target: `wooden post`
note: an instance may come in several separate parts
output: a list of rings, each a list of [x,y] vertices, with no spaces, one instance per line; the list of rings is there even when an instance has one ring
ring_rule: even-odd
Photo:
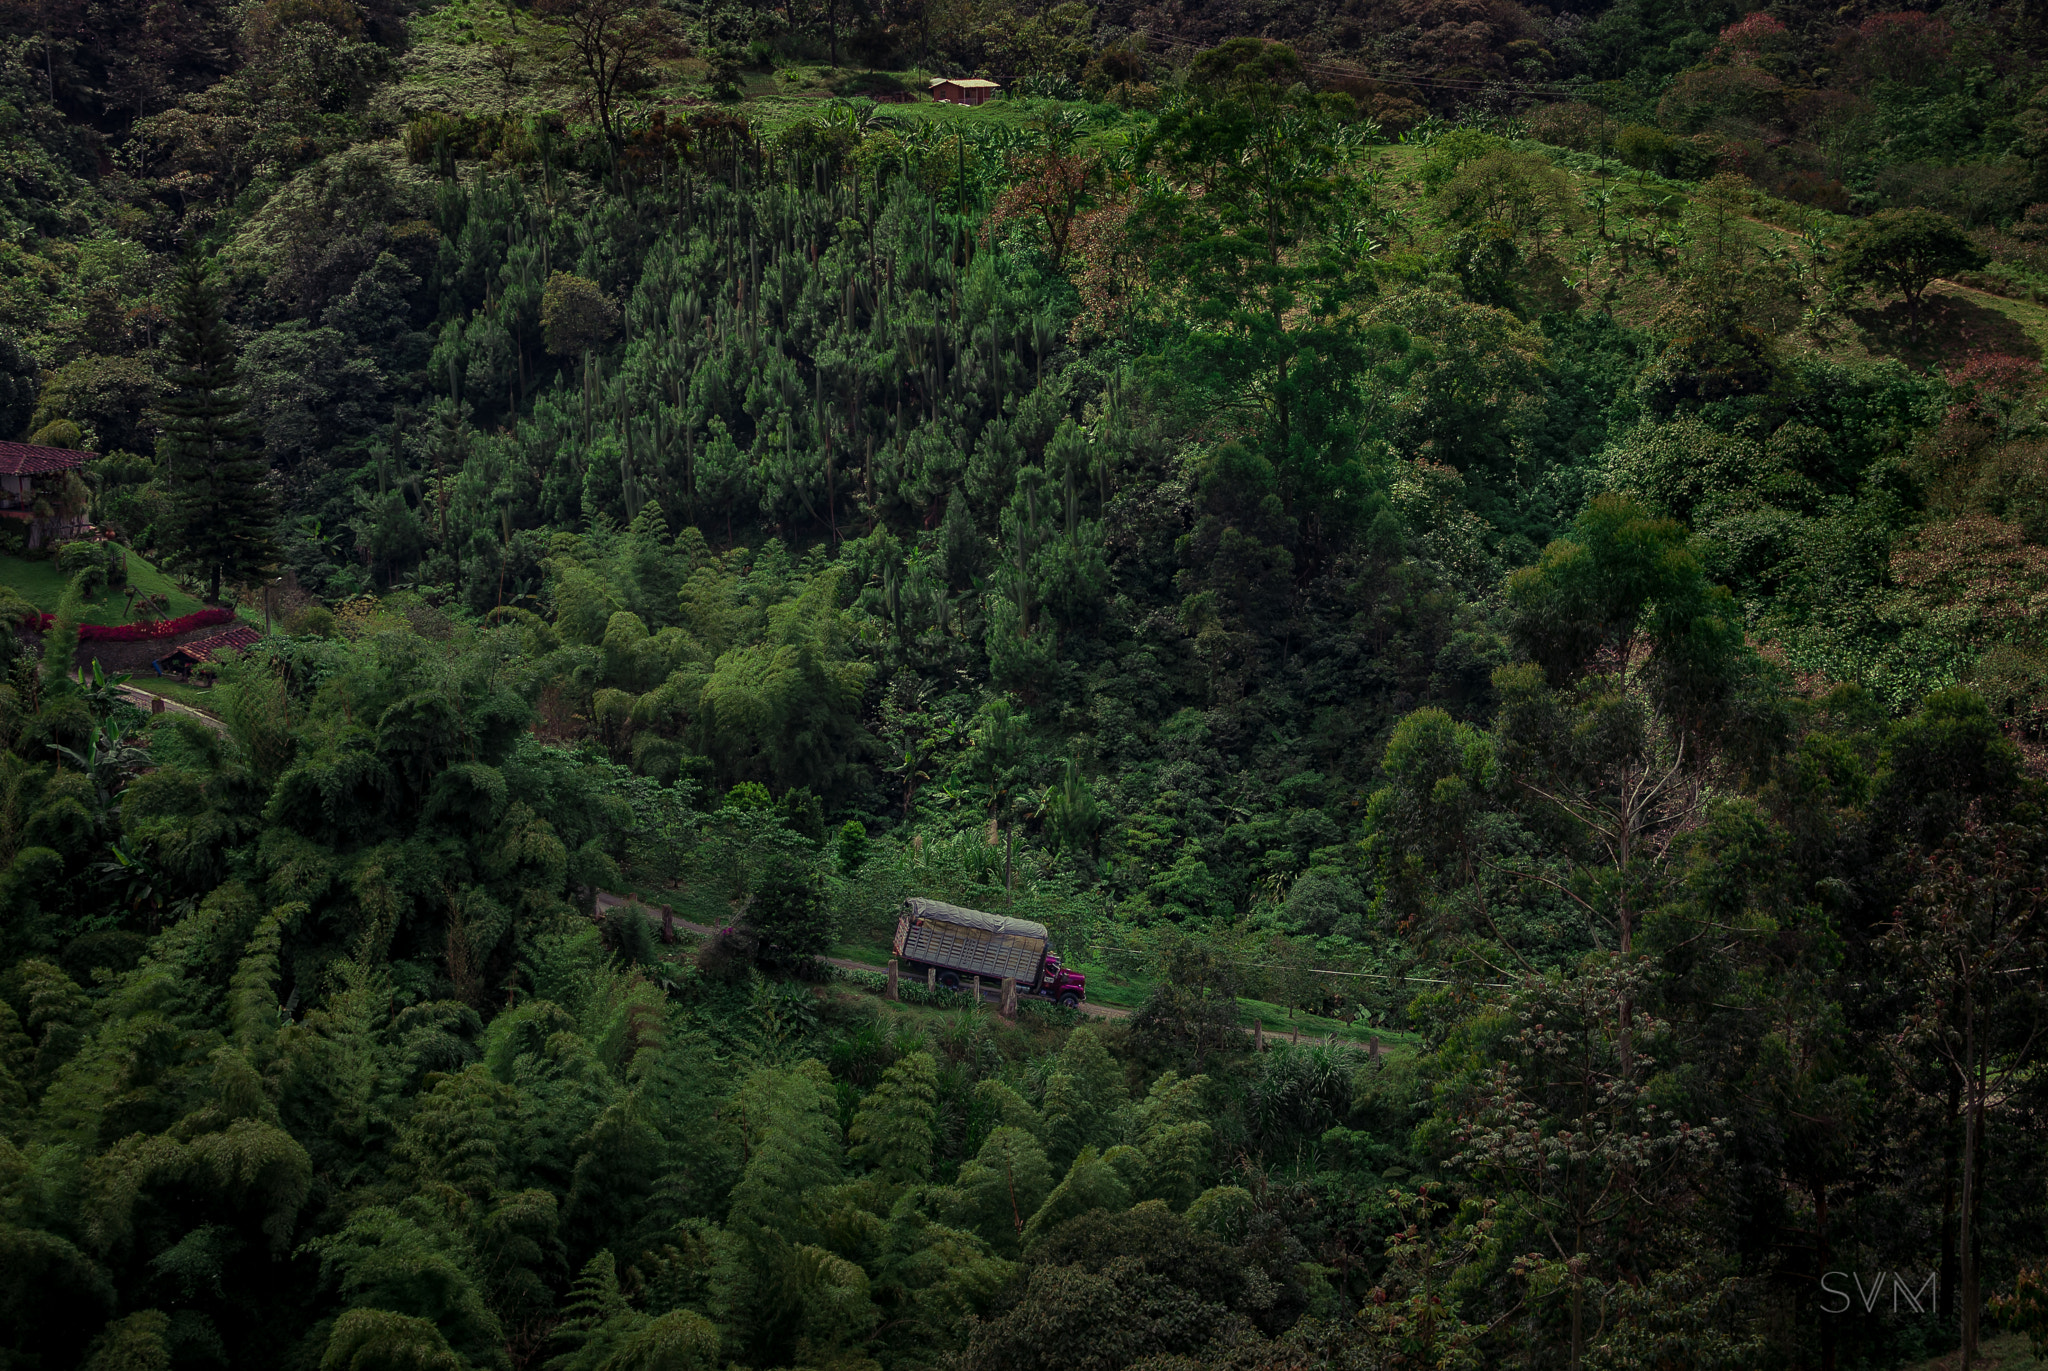
[[[936,967],[927,967],[927,988],[928,992],[935,993],[936,987]]]
[[[1368,1056],[1370,1060],[1376,1063],[1380,1055],[1380,1042],[1375,1034],[1368,1039]]]
[[[980,974],[975,974],[972,979],[972,1005],[976,1010],[980,1007],[982,996],[982,984]]]
[[[1005,977],[1002,982],[1002,990],[1000,1012],[1006,1019],[1015,1020],[1018,1013],[1018,995],[1016,979],[1012,977]]]
[[[1300,1039],[1300,1030],[1298,1024],[1292,1029],[1290,1040],[1290,1046],[1298,1046]]]
[[[676,940],[676,933],[674,923],[674,915],[672,906],[665,904],[661,906],[662,916],[661,940],[665,944],[673,944]]]
[[[891,1001],[899,1001],[898,983],[899,975],[899,965],[897,960],[893,958],[887,962],[887,984],[885,994],[885,998]]]
[[[1262,1018],[1255,1018],[1254,1039],[1254,1050],[1261,1053],[1265,1051],[1265,1043],[1263,1035],[1263,1023]]]

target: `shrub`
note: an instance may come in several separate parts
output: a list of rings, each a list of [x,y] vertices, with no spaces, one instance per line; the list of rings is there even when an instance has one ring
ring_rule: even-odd
[[[568,273],[554,272],[544,290],[542,304],[542,325],[548,350],[556,355],[574,357],[606,343],[617,329],[620,321],[619,312],[595,281]]]
[[[214,606],[179,618],[160,621],[111,626],[86,624],[79,627],[80,640],[91,641],[133,642],[178,636],[194,629],[232,622],[235,616],[231,610]],[[55,620],[55,615],[44,614],[34,627],[39,631],[47,629]]]
[[[1613,122],[1599,108],[1583,101],[1568,101],[1550,105],[1536,111],[1529,118],[1528,135],[1536,141],[1584,152],[1603,152],[1610,145],[1614,132]]]
[[[57,552],[56,565],[64,575],[79,578],[80,593],[88,599],[94,598],[109,585],[124,583],[126,578],[126,554],[119,544],[89,539],[81,539],[65,543]]]
[[[771,864],[757,880],[744,919],[745,928],[756,938],[755,957],[765,965],[792,966],[819,956],[829,944],[830,928],[819,880],[799,863],[786,858]]]

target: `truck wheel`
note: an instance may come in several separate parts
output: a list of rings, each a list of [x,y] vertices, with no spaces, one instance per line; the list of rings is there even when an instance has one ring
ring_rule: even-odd
[[[1079,995],[1071,990],[1060,995],[1059,1002],[1062,1006],[1072,1009],[1078,1007],[1081,1001]]]
[[[960,987],[960,979],[956,972],[942,971],[938,977],[938,985],[949,991],[958,991]]]

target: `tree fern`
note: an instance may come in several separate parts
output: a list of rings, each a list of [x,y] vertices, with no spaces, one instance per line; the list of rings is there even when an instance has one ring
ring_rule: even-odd
[[[320,1362],[320,1371],[465,1371],[469,1364],[452,1350],[436,1325],[426,1319],[374,1308],[360,1308],[348,1310],[335,1321]]]
[[[1043,1149],[1030,1133],[1013,1126],[999,1126],[989,1135],[974,1159],[963,1165],[955,1183],[946,1194],[945,1206],[954,1222],[978,1234],[998,1252],[1014,1256],[1020,1249],[1023,1229],[1044,1204],[1053,1187],[1053,1172]]]
[[[797,1242],[809,1230],[804,1218],[806,1195],[839,1179],[841,1145],[836,1096],[824,1067],[813,1059],[794,1067],[757,1072],[734,1103],[753,1115],[738,1121],[748,1138],[748,1160],[732,1194],[729,1221],[738,1227],[765,1229]]]
[[[474,1365],[505,1366],[502,1326],[486,1305],[471,1267],[472,1255],[460,1239],[442,1229],[429,1227],[388,1207],[373,1206],[358,1211],[338,1231],[307,1244],[319,1259],[323,1280],[336,1288],[350,1307],[385,1311],[428,1322],[448,1345]]]
[[[169,1371],[173,1364],[171,1348],[168,1344],[171,1327],[171,1318],[160,1310],[146,1309],[110,1323],[94,1342],[83,1371]]]
[[[688,1310],[677,1309],[648,1320],[623,1340],[596,1371],[719,1371],[721,1338],[716,1326],[701,1315]]]
[[[874,1168],[896,1183],[926,1180],[929,1176],[936,1118],[937,1067],[929,1053],[917,1051],[891,1067],[875,1090],[862,1101],[849,1133],[849,1160]]]
[[[230,985],[235,1039],[243,1051],[256,1061],[267,1060],[279,1023],[280,1009],[275,987],[279,974],[279,954],[285,925],[304,914],[306,906],[299,902],[275,909],[258,924],[245,949]]]
[[[1084,1147],[1060,1182],[1049,1194],[1037,1212],[1028,1220],[1022,1237],[1026,1247],[1059,1224],[1094,1210],[1120,1212],[1130,1206],[1132,1197],[1128,1182],[1092,1147]]]
[[[429,1091],[400,1131],[398,1155],[410,1163],[419,1179],[444,1183],[477,1201],[484,1201],[500,1186],[513,1163],[512,1152],[519,1092],[493,1078],[485,1067],[478,1063],[459,1073],[431,1078]]]

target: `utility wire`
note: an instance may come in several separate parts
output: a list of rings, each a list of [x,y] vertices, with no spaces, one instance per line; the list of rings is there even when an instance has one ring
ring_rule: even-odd
[[[1444,985],[1472,984],[1503,988],[1515,988],[1520,983],[1487,981],[1469,982],[1449,979],[1362,972],[1310,967],[1302,969],[1310,974],[1325,975]],[[1145,955],[1150,950],[1111,945],[1090,945],[1092,951],[1121,951]],[[1264,962],[1233,962],[1234,966],[1255,967],[1285,967],[1291,964]]]
[[[1392,83],[1435,87],[1448,90],[1474,92],[1485,90],[1504,82],[1412,74],[1393,69],[1364,70],[1335,66],[1303,58],[1301,64],[1304,70],[1331,79],[1356,79],[1360,77]],[[1572,88],[1554,83],[1522,83],[1516,88],[1538,93],[1565,95],[1576,93]],[[1203,51],[1201,45],[1178,39],[1151,39],[1147,39],[1169,48]]]

